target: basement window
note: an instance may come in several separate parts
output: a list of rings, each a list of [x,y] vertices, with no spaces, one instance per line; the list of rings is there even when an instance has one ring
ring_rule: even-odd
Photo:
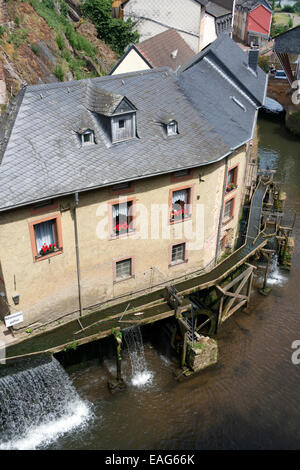
[[[128,259],[127,259],[116,262],[115,275],[116,281],[127,279],[131,277],[132,277],[132,259],[130,258]]]
[[[177,244],[172,246],[171,260],[171,264],[173,265],[182,263],[186,261],[186,244],[184,243],[180,243],[182,244]]]

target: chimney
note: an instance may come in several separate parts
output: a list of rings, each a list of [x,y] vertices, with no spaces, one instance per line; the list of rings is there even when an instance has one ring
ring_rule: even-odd
[[[248,57],[248,67],[256,73],[257,71],[258,60],[259,54],[259,48],[255,48],[253,47],[249,50]]]

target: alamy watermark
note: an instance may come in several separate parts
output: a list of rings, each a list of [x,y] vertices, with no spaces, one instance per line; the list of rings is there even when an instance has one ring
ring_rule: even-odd
[[[117,237],[130,234],[133,239],[140,240],[186,240],[188,250],[201,250],[204,246],[204,205],[199,203],[193,205],[184,202],[184,194],[179,196],[183,199],[173,203],[171,207],[167,204],[162,203],[160,204],[153,203],[148,207],[140,203],[131,203],[130,198],[125,197],[121,197],[114,203],[110,204],[104,203],[98,206],[96,216],[100,219],[96,227],[96,235],[98,239],[103,240],[113,237]],[[186,222],[183,224],[177,222]]]
[[[300,104],[300,80],[295,80],[292,84],[292,89],[296,89],[295,90],[292,94],[292,98],[291,96],[292,102],[293,104],[298,105]]]
[[[299,365],[300,363],[300,340],[294,340],[291,346],[292,349],[296,349],[295,350],[292,354],[291,359],[293,364],[295,365]]]

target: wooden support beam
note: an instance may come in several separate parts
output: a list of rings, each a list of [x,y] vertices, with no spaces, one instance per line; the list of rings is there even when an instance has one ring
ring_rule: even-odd
[[[186,359],[187,342],[187,331],[184,335],[183,340],[182,350],[181,359],[181,367],[184,367]]]
[[[251,293],[253,278],[253,271],[249,277],[249,279],[247,289],[247,302],[246,306],[248,307],[250,301]]]
[[[234,307],[228,312],[227,313],[227,318],[233,314],[233,313],[239,309],[248,302],[245,300],[244,300],[242,301]]]
[[[242,273],[238,276],[232,281],[224,287],[223,288],[224,291],[226,292],[238,282],[246,276],[248,275],[252,272],[252,268],[249,267]]]
[[[241,282],[234,293],[235,294],[233,298],[229,300],[229,301],[226,306],[224,311],[224,315],[225,315],[229,312],[231,307],[238,298],[237,296],[240,292],[248,280],[248,279],[252,272],[252,270],[250,270],[248,274],[249,275],[245,275]],[[244,300],[243,298],[243,302],[247,301],[247,296]],[[247,269],[246,273],[248,271]]]

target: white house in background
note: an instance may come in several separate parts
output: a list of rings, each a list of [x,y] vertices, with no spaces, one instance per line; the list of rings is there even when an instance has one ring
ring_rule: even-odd
[[[160,67],[167,66],[174,70],[194,57],[194,52],[182,38],[178,32],[173,29],[169,29],[145,41],[138,44],[132,44],[128,46],[124,54],[110,72],[110,75],[114,75],[122,73],[126,73]]]
[[[195,53],[197,53],[217,38],[219,34],[226,33],[230,34],[232,30],[232,22],[233,0],[171,0],[125,0],[122,4],[122,15],[125,21],[130,18],[137,23],[136,28],[140,35],[140,40],[144,41],[171,28],[175,29],[181,36]]]

